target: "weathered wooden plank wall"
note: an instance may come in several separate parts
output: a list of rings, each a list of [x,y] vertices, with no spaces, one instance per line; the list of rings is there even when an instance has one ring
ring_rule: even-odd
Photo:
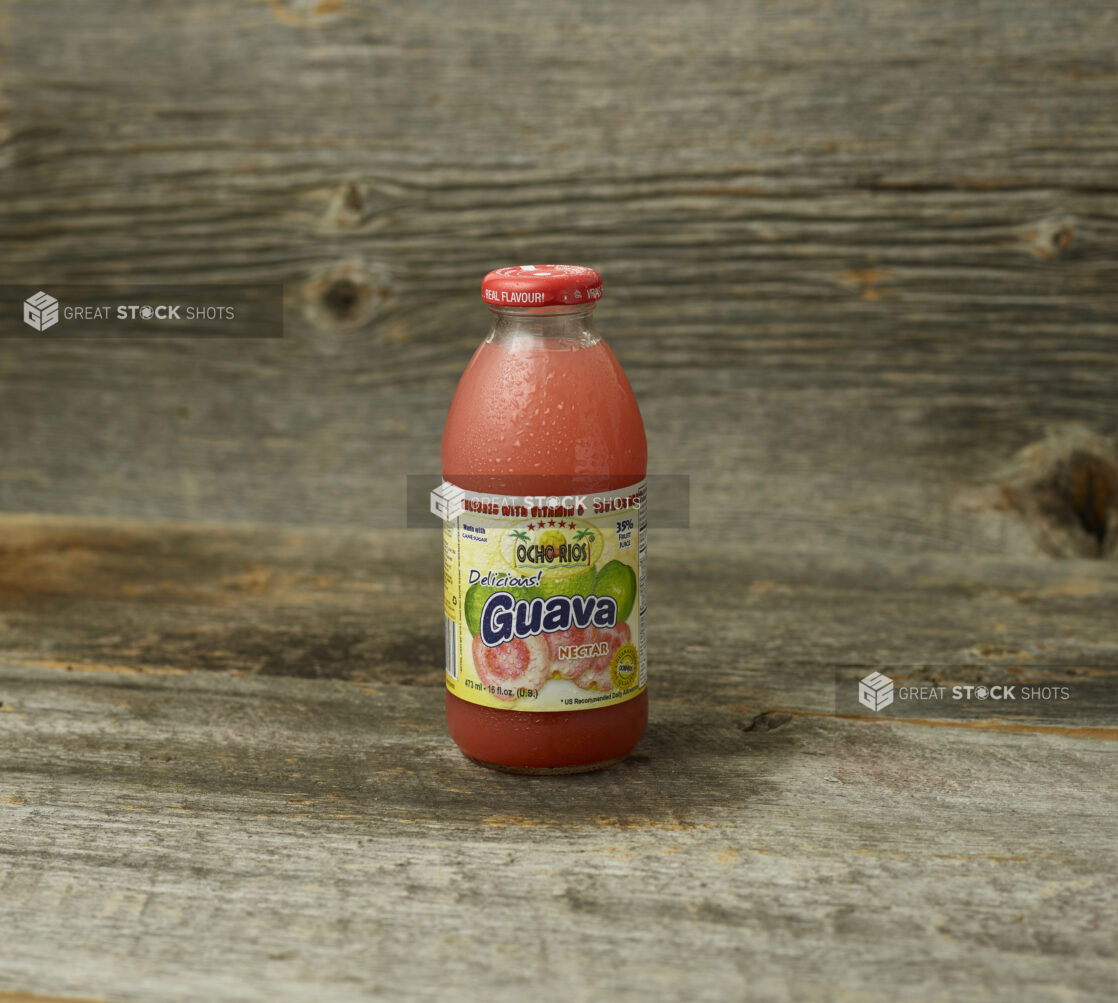
[[[3,0],[0,16],[0,282],[39,288],[70,281],[284,281],[288,291],[287,337],[277,342],[72,343],[44,338],[0,342],[0,508],[101,515],[399,526],[405,474],[437,470],[440,428],[453,383],[486,322],[476,283],[487,268],[514,260],[571,259],[599,266],[608,281],[599,319],[634,380],[648,420],[653,470],[694,476],[693,522],[748,533],[758,546],[1113,555],[1118,506],[1113,448],[1118,434],[1118,14],[1111,3],[1010,2],[605,4],[363,3],[356,0],[76,4],[50,0]]]

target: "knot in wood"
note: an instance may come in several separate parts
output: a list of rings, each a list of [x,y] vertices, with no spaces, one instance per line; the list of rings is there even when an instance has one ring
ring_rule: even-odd
[[[1106,441],[1080,428],[1055,433],[1023,450],[1002,486],[1003,495],[1011,508],[1026,519],[1043,549],[1054,556],[1112,558],[1118,553],[1118,456]]]
[[[1023,233],[1025,242],[1034,256],[1043,260],[1051,260],[1068,254],[1074,241],[1075,231],[1075,221],[1069,218],[1049,218],[1041,221]]]
[[[320,330],[330,332],[350,331],[363,326],[376,317],[391,296],[391,282],[384,270],[352,261],[321,272],[309,280],[304,291],[305,314],[310,322]]]
[[[326,214],[326,223],[341,228],[350,228],[358,226],[368,218],[369,211],[368,190],[366,186],[356,181],[350,181],[337,190],[332,198]]]

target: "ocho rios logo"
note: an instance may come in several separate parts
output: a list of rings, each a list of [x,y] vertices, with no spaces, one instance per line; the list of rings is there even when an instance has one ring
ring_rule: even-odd
[[[562,577],[567,573],[573,574],[593,567],[603,550],[602,534],[590,523],[579,519],[568,518],[564,519],[539,519],[519,524],[507,531],[501,542],[502,556],[509,566],[520,571],[544,570],[550,578]]]

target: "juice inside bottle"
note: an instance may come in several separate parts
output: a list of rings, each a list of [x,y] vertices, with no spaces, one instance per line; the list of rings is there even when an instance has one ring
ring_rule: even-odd
[[[488,531],[491,549],[503,544],[510,570],[482,576],[484,568],[459,567],[463,592],[469,579],[517,582],[507,589],[510,619],[501,621],[502,610],[484,606],[488,626],[510,623],[513,604],[521,617],[517,627],[531,630],[535,613],[537,634],[515,636],[491,649],[473,637],[472,652],[486,664],[478,667],[480,685],[497,680],[497,698],[447,693],[446,711],[450,735],[466,755],[489,766],[534,774],[596,769],[627,756],[645,732],[648,693],[625,672],[636,667],[642,601],[631,597],[640,569],[633,512],[579,512],[577,519],[563,514],[574,510],[525,507],[526,519],[494,528],[475,528],[472,517],[464,520],[466,538]],[[442,443],[443,480],[468,492],[561,502],[590,497],[598,507],[614,505],[610,493],[640,485],[646,475],[647,448],[640,412],[621,365],[593,326],[594,293],[600,295],[600,277],[590,270],[570,266],[529,266],[490,273],[483,288],[494,315],[493,329],[468,362],[450,406]],[[566,697],[566,702],[585,709],[531,709],[544,691]],[[597,620],[581,628],[584,599],[597,589]],[[527,696],[509,697],[499,684],[530,679]],[[463,642],[481,624],[476,610],[462,622]],[[526,307],[505,304],[547,299],[545,304]],[[632,697],[614,702],[625,685]],[[532,512],[544,511],[550,518],[532,518]]]

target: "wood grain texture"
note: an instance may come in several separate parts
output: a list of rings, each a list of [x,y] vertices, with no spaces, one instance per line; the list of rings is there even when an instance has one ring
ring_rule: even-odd
[[[37,994],[32,994],[21,992],[0,992],[0,1003],[104,1003],[103,999],[99,1000],[79,999],[70,996],[64,997],[48,997]]]
[[[0,284],[8,301],[65,282],[285,283],[283,340],[71,343],[59,338],[0,339],[0,509],[0,546],[0,992],[140,1000],[595,999],[1108,1000],[1118,979],[1114,889],[1118,527],[1118,19],[1111,3],[869,1],[865,3],[455,3],[0,0]],[[443,733],[436,534],[402,530],[406,475],[437,470],[441,426],[455,381],[486,323],[476,284],[489,267],[533,258],[586,261],[607,277],[599,320],[642,399],[654,471],[692,476],[691,530],[654,534],[651,574],[653,717],[638,755],[607,774],[536,781],[489,774],[462,760]],[[921,715],[845,713],[837,698],[872,668],[906,683],[1061,684],[1077,694],[1068,706],[934,708]]]
[[[754,552],[747,538],[703,541],[689,531],[663,532],[653,538],[649,582],[652,623],[650,655],[657,699],[688,704],[698,683],[706,700],[818,712],[835,711],[835,677],[852,680],[876,668],[910,685],[947,679],[962,684],[1056,683],[1072,685],[1079,697],[1063,711],[1046,706],[1044,720],[1067,726],[1114,726],[1116,710],[1118,567],[1108,561],[1070,560],[1057,562],[917,555],[904,561],[874,553]],[[114,667],[163,673],[206,668],[248,675],[295,676],[437,688],[442,685],[441,554],[439,533],[130,523],[5,516],[0,518],[0,639],[7,656],[65,671]],[[1034,721],[1032,709],[1021,707],[1019,720]]]
[[[27,339],[0,343],[0,505],[9,510],[192,519],[400,526],[404,475],[437,470],[440,429],[453,385],[486,322],[476,283],[490,266],[534,258],[585,260],[606,273],[600,321],[631,376],[646,415],[654,470],[693,475],[693,523],[707,530],[740,527],[769,546],[868,547],[891,552],[1087,555],[1091,535],[1052,547],[1050,533],[1002,502],[1000,475],[1030,446],[1071,433],[1118,445],[1118,24],[1111,4],[1011,3],[659,4],[456,4],[450,33],[445,4],[115,2],[116,15],[55,0],[7,0],[1,6],[0,281],[37,287],[65,281],[286,282],[287,336],[279,342],[70,343]],[[1093,556],[1116,554],[1114,530]]]
[[[702,542],[686,531],[658,535],[650,584],[652,716],[648,735],[633,758],[605,774],[541,779],[492,774],[463,760],[444,733],[438,619],[437,533],[61,520],[6,515],[0,524],[0,989],[123,1000],[522,999],[527,992],[549,999],[1107,999],[1118,974],[1118,927],[1113,920],[1116,609],[1118,569],[1112,562],[881,554],[753,553],[742,539]],[[903,685],[938,681],[1070,685],[1078,699],[1065,707],[931,709],[916,716],[836,713],[837,697],[873,666]]]
[[[462,760],[443,733],[441,693],[433,688],[188,673],[181,675],[66,674],[4,660],[1,692],[6,750],[0,784],[1,986],[139,1000],[546,999],[1109,999],[1118,973],[1118,934],[1114,920],[1115,790],[1112,742],[816,717],[767,716],[710,703],[659,702],[639,754],[612,772],[540,781],[494,774]]]

